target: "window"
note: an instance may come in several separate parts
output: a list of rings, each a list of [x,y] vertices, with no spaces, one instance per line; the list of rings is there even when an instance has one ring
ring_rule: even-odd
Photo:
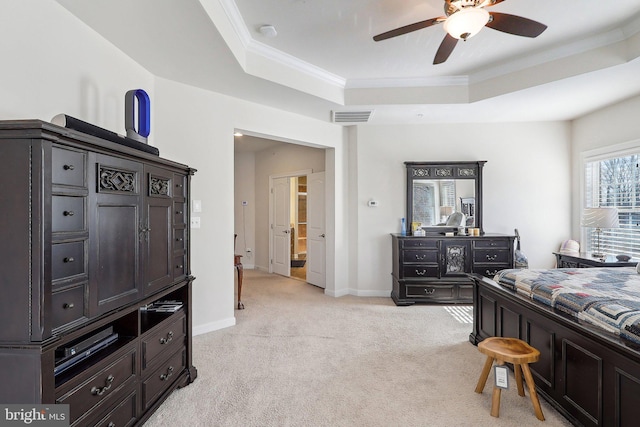
[[[603,229],[600,236],[600,251],[609,255],[625,254],[640,257],[640,179],[639,172],[640,148],[629,152],[612,154],[586,159],[585,166],[584,207],[618,207],[620,228],[616,229]],[[596,246],[596,229],[584,229],[585,235],[582,251],[587,252],[593,251]]]

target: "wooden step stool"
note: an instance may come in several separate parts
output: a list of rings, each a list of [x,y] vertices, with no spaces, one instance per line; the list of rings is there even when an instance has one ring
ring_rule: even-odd
[[[519,396],[525,396],[522,379],[522,372],[524,375],[536,416],[539,420],[544,421],[544,418],[538,397],[535,388],[535,384],[528,364],[539,361],[540,352],[525,342],[515,338],[489,337],[478,344],[479,351],[488,356],[486,361],[475,390],[476,393],[482,393],[494,361],[500,366],[509,363],[513,364],[515,377]],[[502,389],[494,385],[492,400],[491,416],[499,417],[500,398]]]

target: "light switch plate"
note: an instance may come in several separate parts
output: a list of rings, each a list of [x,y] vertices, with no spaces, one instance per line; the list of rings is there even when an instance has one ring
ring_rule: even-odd
[[[196,228],[200,228],[201,224],[201,218],[199,217],[191,217],[191,222],[190,220],[191,228],[195,229]]]
[[[192,203],[192,211],[195,212],[201,212],[202,210],[202,204],[201,200],[193,200]]]

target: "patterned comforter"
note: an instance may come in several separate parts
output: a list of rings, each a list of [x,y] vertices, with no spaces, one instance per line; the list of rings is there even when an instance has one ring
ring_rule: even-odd
[[[555,308],[585,322],[634,342],[640,344],[640,276],[634,267],[624,267],[622,268],[587,268],[577,269],[525,270],[513,269],[500,271],[494,278],[495,282],[533,300]]]

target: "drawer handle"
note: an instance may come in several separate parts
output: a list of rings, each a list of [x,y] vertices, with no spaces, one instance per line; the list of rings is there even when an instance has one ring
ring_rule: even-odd
[[[179,215],[183,214],[183,211],[176,211],[176,214]]]
[[[429,288],[431,289],[425,288],[425,294],[430,295],[434,293],[435,292],[435,288]]]
[[[72,257],[65,257],[63,260],[64,263],[71,263],[75,261],[76,260]]]
[[[63,214],[65,216],[74,216],[74,211],[64,211]]]
[[[163,381],[169,380],[167,379],[173,375],[174,368],[173,366],[169,366],[166,373],[165,374],[161,374],[159,378]]]
[[[497,259],[498,255],[497,254],[491,255],[487,254],[486,257],[488,261],[495,261],[493,260]]]
[[[488,270],[486,270],[485,273],[486,276],[494,276],[496,275],[498,270],[493,270],[493,272],[492,272]]]
[[[107,426],[108,427],[116,427],[116,424],[115,423],[111,421]]]
[[[176,268],[179,269],[183,269],[183,265],[177,265]]]
[[[63,305],[63,309],[73,309],[74,307],[74,303],[64,303]]]
[[[416,260],[424,260],[426,257],[427,256],[423,254],[423,255],[416,254],[415,256]]]
[[[180,241],[178,242],[185,240],[182,238],[177,238],[176,241]]]
[[[425,275],[427,270],[426,269],[422,270],[417,270],[416,268],[415,273],[416,271],[416,275],[421,276]]]
[[[94,395],[101,396],[107,391],[110,389],[113,383],[114,379],[115,379],[113,375],[109,375],[106,379],[105,382],[105,386],[99,388],[94,386],[91,390],[91,394]]]
[[[74,165],[68,164],[70,165],[64,165],[63,168],[65,170],[69,170],[71,171],[75,169]]]
[[[171,331],[169,331],[166,338],[162,337],[159,340],[160,344],[163,345],[168,343],[172,341],[174,333]]]

